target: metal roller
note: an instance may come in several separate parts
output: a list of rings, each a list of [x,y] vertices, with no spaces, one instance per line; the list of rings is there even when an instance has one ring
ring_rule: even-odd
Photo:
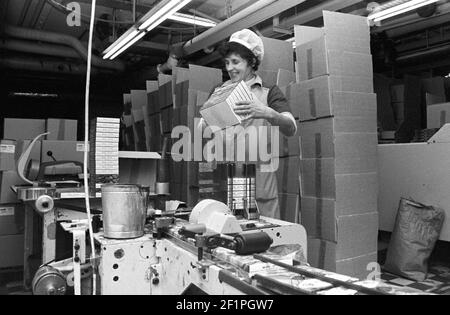
[[[66,278],[63,273],[56,269],[50,266],[44,266],[39,269],[35,275],[32,284],[32,291],[34,295],[65,295],[67,288],[66,282]]]
[[[54,201],[50,196],[46,195],[41,195],[34,203],[34,208],[40,213],[45,214],[53,210],[54,208]]]
[[[267,233],[263,232],[254,233],[242,234],[235,236],[234,240],[236,244],[235,252],[239,255],[248,255],[265,252],[270,248],[273,243],[272,239]]]

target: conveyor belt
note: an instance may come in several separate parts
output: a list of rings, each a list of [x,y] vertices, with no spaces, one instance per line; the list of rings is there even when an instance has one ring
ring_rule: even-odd
[[[333,285],[333,286],[344,287],[344,288],[354,290],[360,293],[370,295],[392,295],[390,293],[369,288],[350,282],[343,281],[338,279],[334,279],[321,275],[321,274],[301,269],[301,267],[297,267],[291,266],[286,264],[266,257],[262,255],[254,255],[255,259],[257,259],[263,262],[270,263],[283,268],[293,273],[296,273],[303,276],[327,282]],[[262,279],[266,284],[268,279]],[[292,289],[289,286],[286,290]]]

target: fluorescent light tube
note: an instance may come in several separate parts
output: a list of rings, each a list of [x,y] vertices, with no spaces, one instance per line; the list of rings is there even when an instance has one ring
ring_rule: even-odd
[[[372,14],[368,16],[368,19],[377,22],[408,12],[419,8],[428,5],[438,2],[440,0],[412,0],[401,4]]]
[[[123,35],[107,49],[105,50],[103,59],[107,59],[113,55],[119,50],[136,37],[139,33],[138,29],[133,29],[131,32],[129,31]]]
[[[149,31],[157,26],[169,17],[192,1],[193,0],[172,0],[164,2],[166,3],[162,6],[158,5],[154,8],[140,20],[144,22],[139,26],[139,30],[145,30]]]
[[[104,59],[114,59],[143,37],[146,33],[154,28],[193,0],[163,0],[148,12],[136,25],[131,28],[102,53],[104,54]]]
[[[132,40],[113,55],[108,59],[112,60],[114,59],[121,54],[138,41],[147,34],[144,32],[142,32]]]
[[[169,19],[167,20],[171,20],[194,25],[206,27],[213,27],[217,25],[217,23],[213,21],[208,19],[186,14],[179,13],[175,13],[167,18]]]

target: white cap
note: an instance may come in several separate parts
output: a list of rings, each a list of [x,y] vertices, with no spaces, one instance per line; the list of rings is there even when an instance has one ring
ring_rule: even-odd
[[[262,40],[257,34],[252,31],[248,29],[244,29],[237,32],[232,35],[229,42],[235,42],[240,44],[252,51],[255,56],[262,62],[264,55],[264,45]]]

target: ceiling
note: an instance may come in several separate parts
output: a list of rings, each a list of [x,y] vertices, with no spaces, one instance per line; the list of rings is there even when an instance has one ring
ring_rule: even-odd
[[[304,25],[321,26],[321,10],[339,11],[361,15],[368,15],[367,6],[370,1],[350,0],[273,0],[194,0],[181,11],[188,13],[211,18],[219,23],[243,15],[247,8],[267,2],[270,10],[262,9],[242,19],[238,19],[231,25],[238,27],[249,27],[267,37],[285,39],[292,37],[293,25]],[[448,55],[450,40],[450,3],[446,0],[441,0],[430,16],[422,17],[415,12],[394,19],[381,26],[373,28],[374,55],[389,61],[380,67],[380,71],[390,71],[390,66],[399,59],[400,68],[412,71],[428,71],[450,67],[450,61],[447,56],[434,61],[431,66],[416,62],[434,50],[438,56]],[[217,56],[198,47],[211,47],[229,36],[229,30],[212,30],[166,21],[162,25],[145,36],[143,40],[121,55],[116,64],[134,70],[164,62],[170,46],[177,43],[185,43],[202,35],[202,41],[197,45],[189,45],[191,49],[184,58],[189,62],[206,65],[216,65]],[[68,26],[67,21],[68,11],[64,7],[74,1],[68,0],[0,0],[0,18],[3,26],[11,26],[67,35],[77,40],[85,47],[88,37],[91,0],[78,0],[82,14],[82,22],[80,26]],[[153,7],[160,0],[97,0],[94,52],[101,60],[101,53],[123,33]],[[3,58],[39,59],[49,64],[45,71],[56,72],[54,62],[64,60],[68,65],[67,69],[74,69],[78,65],[80,74],[84,71],[82,54],[74,54],[54,41],[50,48],[62,52],[52,56],[46,55],[42,46],[42,52],[6,48],[5,40],[10,44],[11,37],[6,36],[1,47]],[[110,72],[117,69],[99,62],[98,72]],[[30,62],[30,70],[34,69]]]

